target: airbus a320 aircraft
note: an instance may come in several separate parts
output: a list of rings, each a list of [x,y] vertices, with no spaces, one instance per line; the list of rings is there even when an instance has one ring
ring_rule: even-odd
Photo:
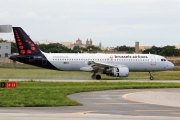
[[[45,68],[66,71],[82,71],[91,72],[93,73],[92,78],[93,79],[97,79],[97,80],[101,79],[101,75],[99,74],[105,74],[109,76],[120,77],[128,77],[129,72],[133,71],[138,72],[149,72],[150,76],[150,80],[153,80],[152,72],[157,71],[163,71],[168,70],[173,68],[174,66],[171,62],[167,61],[164,57],[158,55],[148,54],[90,54],[68,53],[45,53],[40,50],[37,46],[24,31],[22,28],[18,27],[13,27],[13,30],[17,46],[19,53],[19,55],[14,55],[9,57],[11,58],[9,59],[32,65]]]

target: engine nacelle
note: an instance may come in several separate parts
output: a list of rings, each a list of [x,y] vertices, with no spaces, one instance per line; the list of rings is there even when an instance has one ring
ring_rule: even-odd
[[[129,68],[127,67],[116,67],[118,68],[113,68],[113,75],[116,77],[128,77],[129,72]]]
[[[89,66],[85,66],[87,67],[81,67],[80,69],[81,71],[90,72],[94,69],[93,68]]]

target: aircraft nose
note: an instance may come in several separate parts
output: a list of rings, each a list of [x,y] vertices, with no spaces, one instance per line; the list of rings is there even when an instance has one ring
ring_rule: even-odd
[[[173,69],[174,68],[174,64],[170,62],[169,61],[169,65],[168,65],[170,69]]]

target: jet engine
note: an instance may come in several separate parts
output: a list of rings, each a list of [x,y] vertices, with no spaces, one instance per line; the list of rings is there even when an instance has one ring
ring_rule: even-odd
[[[115,69],[114,67],[112,71],[114,76],[117,77],[128,77],[129,72],[129,68],[127,67],[116,67]]]

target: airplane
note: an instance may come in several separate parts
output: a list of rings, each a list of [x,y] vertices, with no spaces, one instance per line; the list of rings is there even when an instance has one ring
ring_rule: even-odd
[[[19,54],[20,55],[12,55],[9,59],[23,63],[32,65],[44,68],[65,71],[82,71],[91,72],[93,73],[91,77],[93,79],[100,80],[101,78],[101,74],[105,74],[109,76],[120,77],[128,77],[130,71],[131,72],[149,72],[150,77],[150,81],[154,79],[152,72],[169,70],[173,68],[174,68],[174,64],[170,62],[164,57],[159,55],[151,54],[98,54],[94,54],[72,53],[46,53],[40,50],[37,46],[25,32],[21,27],[13,27],[13,31]]]

